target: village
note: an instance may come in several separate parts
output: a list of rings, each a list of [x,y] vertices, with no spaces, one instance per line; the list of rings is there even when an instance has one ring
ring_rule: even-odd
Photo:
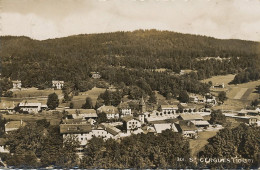
[[[138,100],[133,100],[130,102],[135,102],[138,107],[133,109],[129,106],[129,101],[121,101],[118,106],[107,105],[103,105],[95,109],[93,108],[89,109],[75,108],[60,106],[51,110],[46,103],[25,101],[20,102],[16,105],[0,108],[1,115],[10,115],[48,115],[60,113],[61,117],[54,124],[59,125],[60,129],[60,133],[65,141],[69,138],[72,138],[80,142],[80,148],[78,148],[78,155],[82,158],[84,148],[87,147],[88,143],[93,137],[102,138],[103,140],[112,139],[116,140],[136,134],[144,133],[145,134],[150,133],[159,134],[166,130],[170,130],[176,133],[180,133],[188,140],[197,140],[200,136],[200,132],[216,132],[225,127],[221,125],[210,122],[212,110],[212,106],[221,105],[217,97],[208,92],[205,96],[194,94],[189,94],[189,103],[183,103],[177,100],[173,103],[170,104],[166,102],[157,103],[156,107],[149,104],[148,100],[143,97]],[[228,111],[222,113],[229,119],[236,122],[259,126],[260,122],[259,118],[260,112],[259,104],[255,110],[243,109],[239,111],[227,112]],[[7,120],[7,122],[4,126],[4,130],[6,134],[16,130],[26,125],[28,123],[21,118],[20,120]],[[0,153],[11,153],[9,152],[6,138],[0,138]],[[61,90],[64,85],[64,81],[53,80],[52,83],[53,90]],[[13,82],[13,91],[20,90],[22,89],[22,82],[17,80]],[[225,83],[216,84],[212,85],[212,90],[225,88]],[[93,73],[92,79],[99,79],[101,76],[97,73]]]

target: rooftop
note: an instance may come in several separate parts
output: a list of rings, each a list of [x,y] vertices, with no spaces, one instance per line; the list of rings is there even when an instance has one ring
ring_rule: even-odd
[[[179,117],[180,119],[185,120],[203,120],[204,118],[199,114],[181,114]]]
[[[112,106],[106,106],[104,105],[100,107],[97,109],[101,112],[103,112],[107,114],[115,114],[119,113],[118,109],[116,107]]]
[[[84,133],[88,133],[92,131],[91,126],[90,124],[61,124],[60,127],[60,133],[65,134],[73,134]]]

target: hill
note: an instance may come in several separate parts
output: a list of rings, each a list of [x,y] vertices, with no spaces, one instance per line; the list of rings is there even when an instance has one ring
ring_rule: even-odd
[[[2,64],[2,77],[9,77],[12,79],[21,79],[25,87],[36,86],[43,83],[49,82],[54,79],[69,81],[83,80],[87,80],[91,71],[100,71],[108,67],[117,67],[144,69],[166,68],[178,73],[182,69],[189,69],[198,70],[199,80],[210,76],[237,72],[248,67],[256,66],[259,61],[260,47],[260,43],[256,42],[239,40],[221,40],[210,37],[178,33],[166,31],[148,30],[138,30],[131,32],[119,32],[96,34],[79,35],[41,41],[31,39],[27,37],[19,37],[5,36],[1,37],[1,46],[0,53]],[[205,57],[214,57],[208,60],[199,60]],[[219,55],[223,60],[213,60]]]

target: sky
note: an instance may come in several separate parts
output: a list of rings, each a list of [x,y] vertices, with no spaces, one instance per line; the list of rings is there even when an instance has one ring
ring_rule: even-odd
[[[139,29],[150,29],[167,30],[177,32],[203,35],[210,36],[222,39],[242,39],[247,40],[260,41],[260,0],[0,0],[0,35],[27,36],[36,39],[41,40],[80,34],[99,33],[121,31],[131,31]]]

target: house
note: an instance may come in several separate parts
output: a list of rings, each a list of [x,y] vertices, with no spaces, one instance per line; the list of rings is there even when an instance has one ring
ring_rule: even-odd
[[[91,72],[92,78],[97,79],[101,78],[101,74],[100,76],[99,72]]]
[[[55,89],[62,89],[64,85],[64,81],[52,80],[52,87]]]
[[[121,131],[121,130],[111,125],[106,123],[103,123],[99,125],[104,128],[107,132],[108,135],[107,136],[105,139],[105,140],[109,138],[111,138],[115,139],[119,138]]]
[[[19,128],[24,126],[27,124],[21,120],[19,121],[10,121],[5,124],[5,133],[8,133],[9,132],[18,130]]]
[[[205,121],[203,117],[199,114],[182,114],[177,118],[180,120],[190,121],[197,127],[209,127],[210,123],[209,125],[208,121]]]
[[[37,113],[41,111],[41,110],[45,110],[47,107],[47,105],[44,105],[40,103],[29,103],[26,101],[24,102],[19,103],[18,108],[19,106],[20,110],[25,112],[25,111],[29,113]]]
[[[10,153],[10,152],[7,145],[6,146],[7,140],[4,138],[0,138],[0,153]]]
[[[121,102],[118,107],[120,112],[120,117],[128,116],[132,116],[131,108],[129,107],[128,103],[122,102]]]
[[[225,87],[224,83],[220,84],[216,83],[216,84],[211,87],[214,88],[225,88]]]
[[[63,141],[65,141],[68,137],[72,137],[78,140],[79,141],[81,146],[84,146],[88,143],[86,142],[92,138],[92,130],[91,125],[87,123],[88,124],[60,124],[60,132],[63,136]]]
[[[204,103],[205,102],[205,98],[203,96],[195,95],[194,94],[189,96],[189,101],[192,103]]]
[[[102,106],[97,109],[97,113],[102,113],[102,112],[106,114],[108,120],[109,119],[118,119],[119,117],[119,111],[116,107],[112,106],[106,106],[104,105]]]
[[[65,118],[67,119],[62,119],[62,123],[65,124],[86,124],[89,122],[85,120],[80,118],[78,119],[71,119]]]
[[[183,136],[189,138],[197,138],[198,136],[198,132],[196,126],[190,121],[184,120],[179,121],[177,124],[176,122],[176,127],[180,133],[182,133]]]
[[[260,110],[259,109],[253,110],[249,110],[243,109],[237,114],[240,115],[245,115],[243,116],[247,115],[254,116],[260,115]]]
[[[19,80],[15,80],[17,81],[12,81],[13,85],[13,89],[21,89],[22,85],[21,81]]]
[[[135,130],[141,127],[141,122],[137,119],[131,116],[126,116],[122,118],[123,124],[124,129],[128,131],[127,132]]]
[[[161,105],[160,108],[163,115],[172,114],[176,114],[177,110],[178,110],[178,106],[176,105]]]
[[[97,115],[96,110],[92,109],[65,109],[65,113],[69,114],[74,119],[86,119],[86,120],[91,118],[92,119],[97,119],[98,116]]]

